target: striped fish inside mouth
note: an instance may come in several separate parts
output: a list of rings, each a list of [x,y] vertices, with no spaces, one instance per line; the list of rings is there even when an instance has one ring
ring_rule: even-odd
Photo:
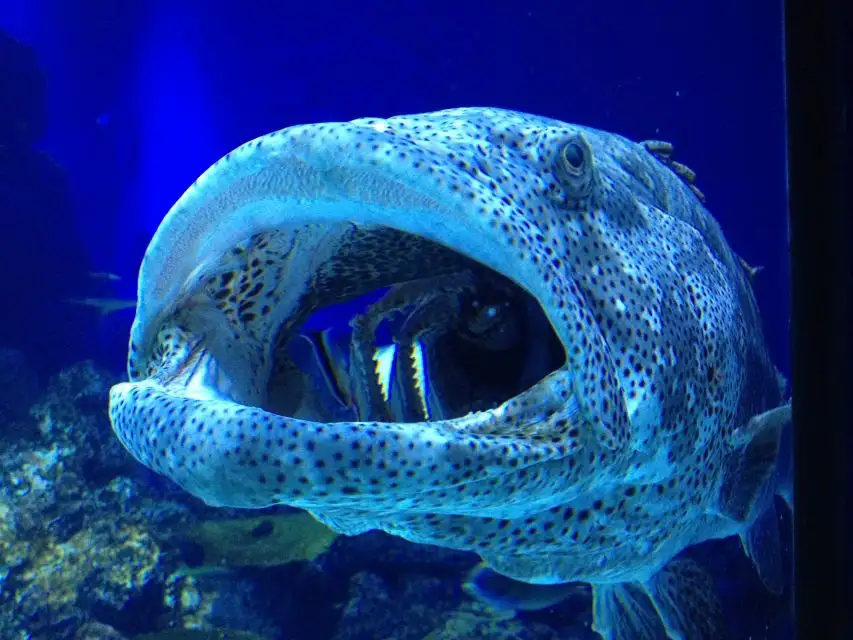
[[[276,376],[272,377],[269,398],[284,397],[290,400],[276,410],[292,417],[323,422],[421,422],[452,419],[473,412],[490,410],[519,394],[565,363],[564,351],[537,301],[510,280],[483,268],[473,268],[435,276],[429,276],[396,284],[347,304],[330,306],[288,333],[278,336]],[[297,404],[293,390],[301,389]]]

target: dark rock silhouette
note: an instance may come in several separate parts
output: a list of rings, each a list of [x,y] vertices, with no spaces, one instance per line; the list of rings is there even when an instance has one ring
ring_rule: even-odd
[[[34,147],[47,127],[45,99],[47,82],[32,49],[0,31],[0,273],[2,280],[0,291],[0,345],[23,350],[40,373],[48,374],[84,356],[85,332],[92,327],[84,310],[65,303],[64,299],[82,290],[88,269],[88,258],[75,229],[72,205],[64,172],[49,155]]]

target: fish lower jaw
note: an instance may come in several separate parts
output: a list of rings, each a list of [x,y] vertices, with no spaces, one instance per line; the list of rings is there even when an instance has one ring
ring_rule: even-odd
[[[175,384],[165,387],[153,380],[117,384],[110,391],[110,419],[123,444],[139,462],[166,476],[210,505],[251,508],[282,504],[311,509],[344,509],[372,513],[400,511],[402,505],[411,512],[461,512],[500,513],[527,508],[513,503],[513,497],[527,483],[527,498],[541,494],[544,500],[557,489],[544,471],[575,468],[570,458],[578,453],[569,441],[543,437],[556,425],[579,419],[577,415],[546,403],[553,395],[543,388],[566,383],[557,373],[520,397],[490,411],[477,412],[451,420],[416,423],[353,422],[321,423],[282,416],[220,397],[222,392],[195,384],[182,389]],[[456,493],[454,501],[447,500],[448,490]],[[517,482],[511,480],[526,469]]]

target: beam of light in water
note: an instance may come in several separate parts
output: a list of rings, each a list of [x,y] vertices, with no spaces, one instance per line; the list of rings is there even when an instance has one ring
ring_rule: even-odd
[[[179,6],[157,1],[150,6],[147,23],[140,36],[135,72],[135,89],[140,143],[138,178],[129,198],[136,206],[135,231],[149,237],[172,202],[183,192],[187,183],[222,150],[218,140],[215,109],[194,41],[199,37],[192,31],[200,29],[194,16],[187,15]]]

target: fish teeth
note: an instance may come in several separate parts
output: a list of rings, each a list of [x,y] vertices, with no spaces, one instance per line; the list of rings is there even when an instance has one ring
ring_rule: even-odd
[[[372,358],[374,362],[374,372],[375,378],[379,385],[383,400],[390,405],[391,403],[394,376],[404,375],[393,366],[397,350],[400,346],[395,343],[375,348]],[[420,340],[416,340],[410,349],[409,356],[414,373],[414,380],[399,380],[403,384],[413,383],[424,415],[429,417],[427,398],[428,383],[425,366],[423,346]]]
[[[420,340],[416,340],[411,348],[410,356],[415,374],[414,382],[424,415],[429,419],[430,415],[427,402],[427,380],[424,359],[423,347]]]
[[[393,363],[397,347],[396,343],[376,348],[373,355],[374,367],[374,373],[379,384],[383,398],[386,403],[390,403],[391,389],[391,378],[393,370]]]

